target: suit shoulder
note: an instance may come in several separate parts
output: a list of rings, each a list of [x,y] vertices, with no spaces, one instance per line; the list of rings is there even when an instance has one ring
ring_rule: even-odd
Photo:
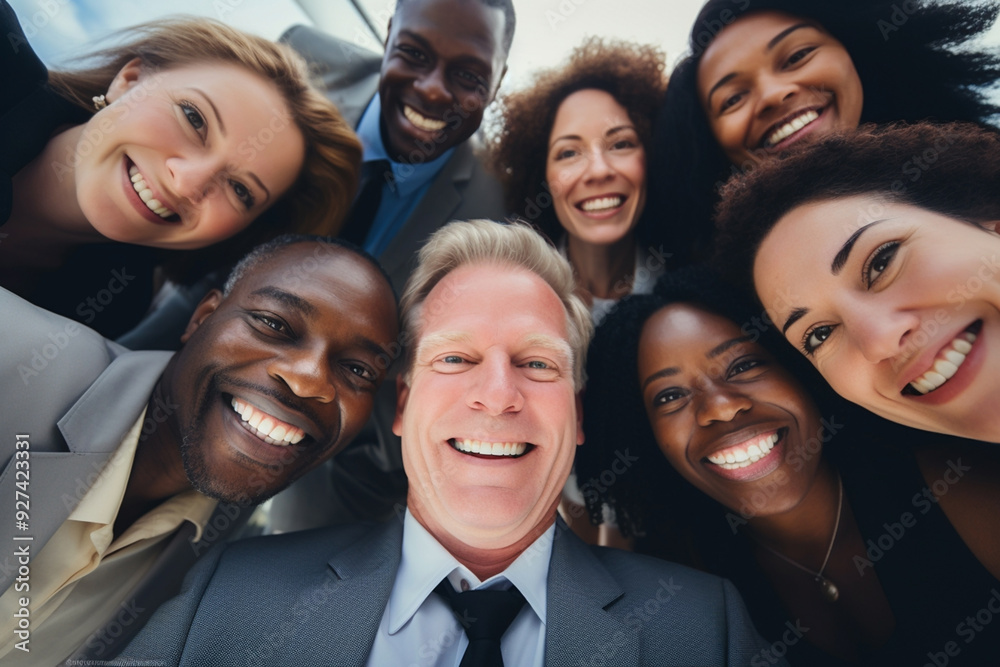
[[[457,148],[451,160],[456,166],[456,172],[466,172],[467,178],[461,189],[463,197],[460,205],[453,216],[456,219],[475,219],[482,218],[500,221],[504,220],[506,214],[502,184],[490,170],[486,163],[486,156],[480,149],[479,143],[474,137]]]
[[[258,563],[264,567],[272,567],[277,557],[287,564],[290,559],[307,563],[325,562],[332,556],[369,538],[381,528],[382,524],[371,522],[361,522],[353,524],[318,528],[275,535],[259,536],[235,541],[227,545],[222,565],[229,567],[236,565],[243,567],[249,564]]]
[[[721,577],[680,564],[645,555],[608,547],[601,547],[590,545],[590,549],[606,568],[616,576],[626,588],[635,587],[646,590],[651,582],[656,582],[661,579],[667,584],[674,582],[674,586],[696,589],[708,594],[722,595],[722,590],[725,580]]]
[[[40,419],[49,429],[54,428],[54,421],[95,381],[114,359],[126,350],[82,324],[40,308],[6,290],[0,289],[0,338],[2,349],[0,368],[9,380],[0,386],[0,408],[6,414],[25,417],[45,413]]]

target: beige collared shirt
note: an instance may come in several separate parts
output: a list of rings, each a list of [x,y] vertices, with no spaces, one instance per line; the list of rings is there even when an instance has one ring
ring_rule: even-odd
[[[134,603],[127,595],[145,575],[174,532],[187,520],[196,525],[196,540],[218,502],[194,490],[185,492],[167,500],[137,520],[118,538],[114,539],[114,524],[125,492],[145,415],[143,411],[97,479],[70,515],[30,564],[30,591],[18,593],[13,586],[0,597],[0,661],[7,665],[55,665],[70,655],[121,606],[125,614],[134,613]],[[15,647],[21,640],[13,633],[17,626],[15,615],[21,596],[30,598],[30,653]]]

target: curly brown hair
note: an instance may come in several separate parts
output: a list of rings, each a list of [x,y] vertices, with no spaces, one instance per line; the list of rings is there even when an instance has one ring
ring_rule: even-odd
[[[573,51],[565,65],[536,73],[530,88],[504,95],[499,101],[500,112],[490,128],[490,161],[492,168],[504,187],[506,208],[511,213],[533,223],[552,240],[558,238],[562,228],[556,216],[546,181],[546,169],[549,138],[559,106],[566,97],[580,90],[597,89],[609,93],[627,112],[644,147],[650,147],[653,120],[663,99],[667,84],[664,53],[655,46],[591,37]],[[641,218],[636,230],[640,238],[645,238],[644,224]]]
[[[1000,218],[1000,134],[995,130],[969,123],[864,125],[855,132],[831,135],[807,148],[764,163],[747,175],[731,179],[723,188],[717,212],[716,266],[736,284],[753,285],[753,264],[761,243],[780,218],[794,208],[812,202],[859,195],[867,195],[916,206],[956,219],[977,224]]]

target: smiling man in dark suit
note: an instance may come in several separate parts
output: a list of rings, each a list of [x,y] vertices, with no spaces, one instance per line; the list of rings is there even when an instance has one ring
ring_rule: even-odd
[[[382,55],[306,26],[293,27],[281,38],[302,54],[319,72],[324,90],[358,134],[364,148],[363,185],[341,235],[376,255],[391,277],[395,288],[401,291],[414,266],[417,251],[432,233],[451,219],[504,219],[502,188],[478,160],[474,136],[502,81],[515,26],[515,14],[511,0],[406,0],[397,3]],[[273,530],[287,531],[363,518],[383,518],[405,496],[406,482],[403,472],[398,439],[390,432],[395,402],[391,384],[386,383],[376,403],[373,420],[346,452],[275,500],[270,510]]]
[[[426,245],[402,300],[405,337],[412,341],[399,382],[395,431],[402,436],[403,459],[410,482],[404,517],[381,524],[328,528],[236,542],[214,551],[193,570],[180,596],[165,605],[123,655],[134,661],[160,660],[169,665],[402,665],[461,666],[624,665],[748,665],[765,650],[733,585],[720,578],[652,558],[582,543],[557,516],[556,508],[578,445],[584,442],[580,404],[585,356],[592,328],[588,309],[574,293],[573,271],[557,251],[528,227],[476,221],[447,224]]]

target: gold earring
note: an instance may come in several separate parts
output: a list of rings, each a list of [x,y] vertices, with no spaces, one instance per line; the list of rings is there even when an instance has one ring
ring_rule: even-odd
[[[92,97],[93,105],[96,111],[99,111],[107,107],[107,103],[105,95],[98,95]]]

